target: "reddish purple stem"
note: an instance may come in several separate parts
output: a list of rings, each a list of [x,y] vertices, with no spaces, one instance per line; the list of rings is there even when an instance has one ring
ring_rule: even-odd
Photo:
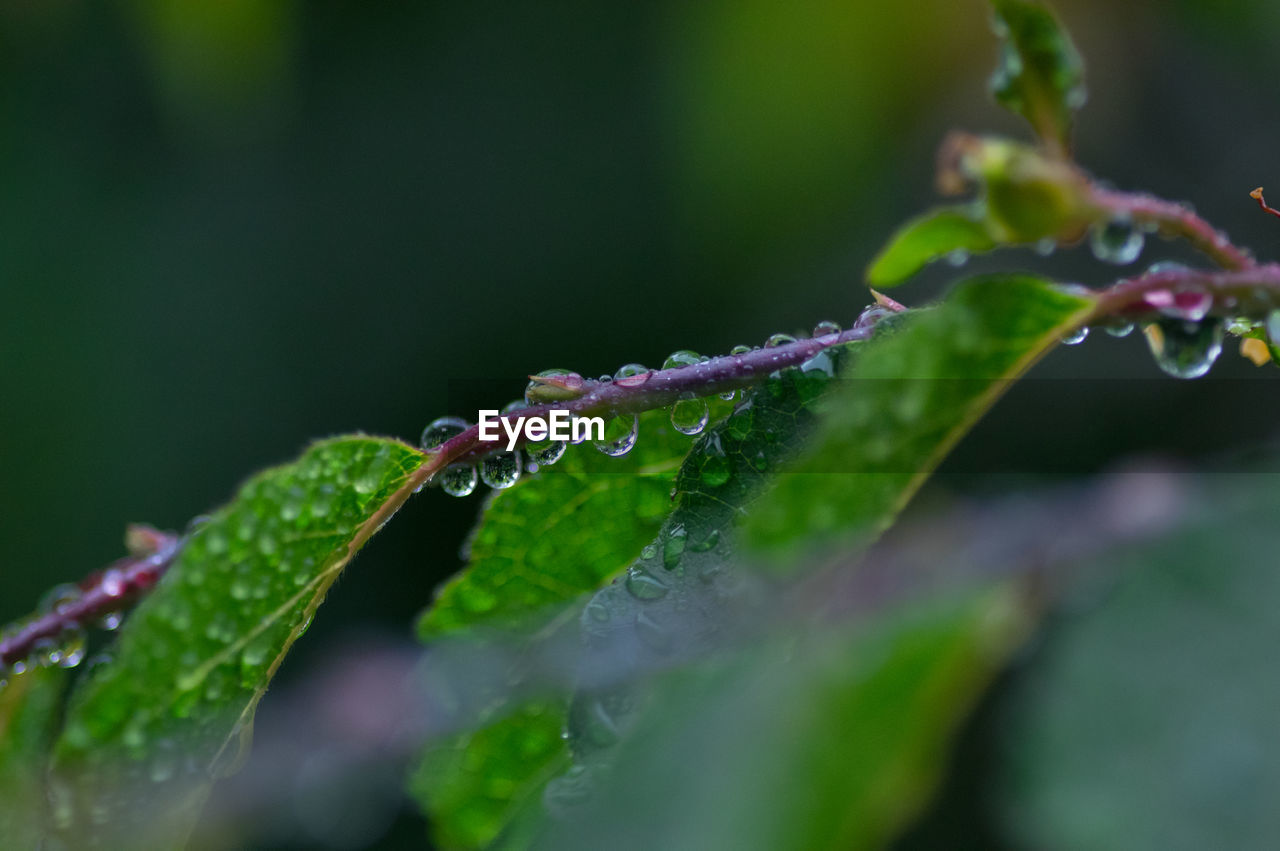
[[[1229,317],[1236,316],[1261,317],[1280,307],[1280,264],[1268,263],[1237,270],[1220,271],[1183,268],[1173,268],[1121,281],[1102,292],[1092,322],[1110,317],[1134,319],[1146,315],[1160,315],[1162,305],[1155,297],[1172,298],[1177,305],[1179,296],[1212,298],[1212,313]]]
[[[64,631],[77,625],[84,626],[128,607],[138,597],[153,587],[172,563],[180,550],[183,538],[170,533],[147,529],[147,534],[155,549],[147,554],[123,557],[79,584],[80,596],[55,606],[49,611],[41,612],[0,637],[0,664],[7,668],[30,657],[37,644],[46,639],[56,640]]]
[[[506,415],[509,420],[533,417],[548,417],[552,411],[567,411],[574,417],[633,414],[674,404],[682,399],[705,397],[750,386],[777,370],[799,366],[824,350],[838,344],[866,339],[872,334],[873,323],[865,321],[844,332],[754,350],[740,355],[725,355],[697,364],[653,371],[640,383],[636,377],[608,382],[587,379],[583,385],[583,395],[568,401],[542,404],[514,411]],[[480,440],[479,425],[474,425],[432,450],[435,471],[454,463],[474,461],[486,455],[505,450],[506,437],[496,443]],[[522,430],[518,445],[526,443]]]
[[[1155,224],[1167,236],[1182,237],[1225,269],[1245,270],[1258,264],[1248,250],[1234,245],[1226,235],[1185,205],[1169,201],[1144,193],[1123,192],[1095,186],[1091,190],[1092,202],[1100,208],[1113,214],[1128,215],[1136,225]]]

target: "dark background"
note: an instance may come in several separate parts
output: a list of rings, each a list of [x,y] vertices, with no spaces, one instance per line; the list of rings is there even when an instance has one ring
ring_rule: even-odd
[[[305,4],[226,0],[204,5],[149,0],[111,5],[25,0],[0,5],[0,535],[4,545],[0,619],[29,612],[45,587],[80,576],[121,554],[123,524],[138,520],[172,529],[225,500],[247,473],[291,457],[312,438],[356,430],[415,438],[429,419],[499,406],[520,393],[528,372],[559,365],[594,376],[631,360],[654,364],[679,347],[713,354],[829,318],[848,324],[868,299],[859,273],[897,223],[932,202],[932,151],[948,128],[1024,133],[984,95],[995,50],[984,3],[947,0],[809,0],[801,5],[759,2]],[[1091,96],[1076,137],[1080,162],[1118,185],[1194,201],[1197,209],[1267,259],[1280,239],[1280,222],[1259,213],[1247,191],[1280,179],[1277,43],[1280,3],[1065,0],[1057,4],[1087,61]],[[1138,335],[1117,341],[1100,335],[1052,354],[966,441],[939,490],[1005,486],[1010,466],[1031,478],[1099,470],[1132,453],[1201,457],[1269,437],[1275,416],[1252,404],[1271,386],[1229,346],[1211,380],[1190,384],[1163,378]],[[458,568],[457,549],[480,501],[425,492],[354,563],[282,674],[288,684],[358,634],[404,638],[437,582]],[[1095,286],[1120,274],[1076,248],[1044,261],[1026,250],[971,262],[970,270],[1031,266]],[[943,265],[894,295],[919,304],[960,273]],[[1151,244],[1140,262],[1191,256],[1174,246]]]

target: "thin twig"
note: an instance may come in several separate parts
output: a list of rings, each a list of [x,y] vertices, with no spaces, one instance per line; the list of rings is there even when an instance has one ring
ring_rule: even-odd
[[[1257,201],[1262,210],[1276,217],[1280,217],[1280,210],[1276,210],[1267,204],[1263,195],[1264,187],[1259,187],[1250,192],[1250,197]]]

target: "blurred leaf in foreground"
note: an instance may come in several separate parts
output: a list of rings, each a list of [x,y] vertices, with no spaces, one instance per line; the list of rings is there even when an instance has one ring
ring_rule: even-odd
[[[1280,576],[1269,556],[1280,544],[1274,527],[1280,500],[1271,474],[1215,476],[1202,497],[1199,512],[1163,539],[1089,565],[1095,580],[1079,590],[1075,606],[1064,613],[1006,705],[999,724],[1003,769],[997,797],[1004,823],[1018,847],[1162,849],[1272,849],[1280,832],[1280,730],[1276,723],[1280,692],[1273,653],[1280,640]]]
[[[1012,593],[999,591],[891,612],[858,628],[816,630],[800,636],[783,635],[661,677],[650,696],[652,709],[622,745],[594,799],[571,819],[554,822],[535,847],[551,849],[612,849],[693,848],[703,850],[881,848],[930,793],[944,757],[948,737],[1010,648],[1020,640],[1026,622]]]

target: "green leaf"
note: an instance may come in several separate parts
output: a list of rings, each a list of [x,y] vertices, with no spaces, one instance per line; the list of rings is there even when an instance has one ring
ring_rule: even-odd
[[[936,309],[915,312],[901,330],[868,346],[840,382],[842,386],[817,405],[820,425],[801,458],[784,473],[756,507],[747,524],[748,541],[777,561],[792,565],[803,562],[798,552],[829,546],[850,547],[853,541],[878,534],[900,510],[950,449],[1021,374],[1068,331],[1079,325],[1093,308],[1093,300],[1028,276],[992,276],[965,281]]]
[[[619,580],[593,596],[582,615],[583,639],[607,656],[613,643],[655,642],[658,652],[677,637],[681,615],[672,605],[678,596],[710,614],[730,591],[724,563],[735,517],[779,460],[793,450],[799,427],[805,422],[804,404],[826,385],[834,354],[818,358],[807,372],[791,370],[750,394],[725,421],[708,428],[691,449],[688,436],[672,435],[664,410],[642,417],[640,441],[627,457],[610,460],[587,448],[579,464],[596,471],[661,469],[654,483],[635,475],[591,476],[561,484],[551,480],[561,468],[577,479],[570,457],[525,485],[526,498],[498,495],[486,513],[468,570],[482,578],[512,568],[501,560],[532,535],[559,542],[559,559],[540,564],[540,569],[572,576],[589,575],[573,567],[572,560],[602,558],[609,571],[600,573],[596,585],[631,564],[628,575],[642,575],[640,586],[657,591],[667,583],[682,583],[666,602],[643,590],[643,599],[628,591],[629,583]],[[457,735],[427,750],[412,789],[432,817],[438,843],[448,848],[478,848],[497,838],[497,847],[523,848],[542,827],[544,788],[549,780],[605,741],[607,719],[589,712],[594,696],[571,701],[568,694],[538,696],[507,717],[508,707],[482,711],[479,731]],[[675,507],[658,532],[653,521],[632,529],[646,487],[670,511],[675,480]],[[574,495],[596,483],[603,489],[566,517],[562,509]],[[554,731],[556,747],[525,749],[519,742],[543,742]],[[518,506],[524,513],[520,522],[507,522],[506,512]],[[688,454],[676,477],[675,468],[681,454]],[[644,452],[667,458],[656,465]],[[630,672],[624,663],[615,672],[625,678]],[[502,569],[486,567],[482,554]],[[538,518],[551,518],[555,522],[546,528]],[[558,735],[568,727],[568,742]]]
[[[494,492],[466,548],[467,567],[444,585],[418,624],[420,638],[427,640],[481,625],[509,625],[515,621],[559,615],[568,603],[596,589],[623,570],[653,536],[672,507],[670,490],[681,461],[690,449],[691,439],[674,431],[664,411],[652,411],[641,416],[640,437],[630,453],[620,458],[608,457],[589,445],[570,446],[561,460],[507,489]]]
[[[76,847],[168,848],[182,844],[214,778],[234,765],[239,747],[246,747],[256,705],[292,643],[303,633],[330,586],[353,555],[412,491],[411,474],[423,463],[421,452],[387,438],[347,437],[316,443],[293,463],[256,474],[187,541],[176,563],[125,623],[114,650],[114,660],[93,670],[72,696],[65,727],[55,749],[52,789],[56,824]]]
[[[980,209],[967,205],[937,208],[909,221],[900,228],[870,264],[866,273],[868,284],[873,287],[887,288],[907,280],[927,264],[954,252],[977,253],[993,250],[998,245],[990,234]]]
[[[21,675],[11,677],[9,683],[0,690],[0,836],[4,837],[6,847],[28,849],[38,848],[45,837],[48,805],[45,790],[45,777],[49,754],[58,729],[60,707],[69,672],[58,668],[35,668]]]
[[[1173,849],[1222,848],[1273,848],[1280,824],[1275,802],[1280,796],[1280,731],[1275,720],[1280,694],[1273,649],[1280,643],[1280,575],[1270,557],[1280,545],[1275,523],[1280,504],[1273,473],[1274,458],[1250,455],[1246,471],[1197,480],[1179,474],[1192,508],[1169,535],[1091,561],[1086,578],[1001,709],[998,786],[989,790],[1015,847]]]
[[[1040,148],[997,137],[980,137],[954,132],[943,145],[939,160],[939,182],[955,195],[973,186],[979,190],[978,198],[969,204],[937,208],[912,220],[898,230],[869,266],[866,277],[873,288],[895,286],[915,274],[926,264],[944,256],[982,252],[1003,246],[1052,244],[1069,245],[1078,242],[1091,226],[1110,217],[1093,202],[1091,179],[1075,165]]]
[[[921,805],[935,783],[949,735],[1023,634],[1025,620],[1015,596],[1005,589],[898,610],[858,628],[843,627],[796,635],[789,633],[663,676],[650,695],[651,710],[621,746],[611,767],[594,779],[591,799],[570,817],[554,821],[535,847],[548,849],[673,848],[725,851],[882,848]]]
[[[1027,119],[1041,139],[1054,150],[1063,153],[1069,149],[1073,113],[1085,102],[1086,94],[1083,79],[1083,63],[1073,43],[1052,12],[1043,4],[1034,0],[992,0],[997,33],[1002,38],[997,67],[990,80],[990,88],[998,103]]]
[[[622,571],[654,537],[673,505],[670,493],[680,464],[693,443],[672,428],[666,411],[651,411],[640,416],[640,438],[625,457],[607,457],[590,445],[570,446],[561,461],[491,496],[467,549],[467,567],[444,587],[418,625],[423,640],[484,640],[486,630],[501,628],[506,639],[525,634],[530,642],[547,639],[556,627],[572,626],[586,596]],[[569,764],[568,746],[562,738],[568,698],[555,699],[535,698],[514,707],[499,696],[474,722],[475,728],[430,744],[424,751],[411,782],[411,793],[430,816],[436,843],[446,848],[479,848],[488,844],[528,807],[540,807],[542,785]]]

